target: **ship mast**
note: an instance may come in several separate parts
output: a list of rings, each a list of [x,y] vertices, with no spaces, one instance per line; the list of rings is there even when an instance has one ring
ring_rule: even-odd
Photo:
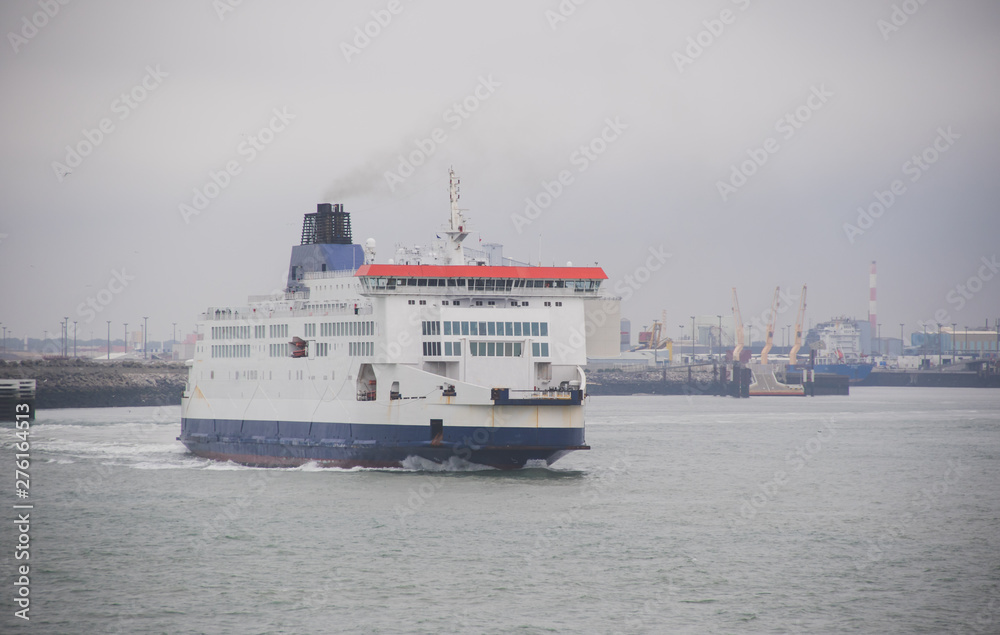
[[[458,207],[458,202],[460,195],[459,185],[460,181],[451,167],[449,173],[449,190],[451,207],[449,227],[445,232],[449,241],[446,246],[445,265],[465,265],[465,258],[462,243],[468,234],[463,210]]]

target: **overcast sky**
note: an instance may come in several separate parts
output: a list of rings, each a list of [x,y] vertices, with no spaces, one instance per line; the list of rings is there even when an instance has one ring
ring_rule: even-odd
[[[149,317],[150,339],[169,338],[172,321],[189,332],[201,310],[281,288],[303,216],[321,202],[343,202],[351,213],[356,242],[376,238],[380,263],[391,257],[395,243],[428,243],[447,218],[447,169],[453,165],[462,179],[462,203],[484,242],[502,242],[507,255],[523,260],[603,266],[615,287],[631,275],[644,279],[651,250],[671,255],[621,307],[635,329],[666,312],[671,336],[695,314],[729,314],[731,289],[737,286],[745,319],[766,311],[776,285],[794,292],[809,284],[807,318],[814,323],[842,314],[867,319],[869,263],[879,261],[878,316],[887,337],[924,320],[973,326],[1000,317],[999,213],[1000,177],[1000,4],[990,0],[953,2],[845,1],[582,2],[286,2],[72,2],[65,6],[20,0],[0,5],[4,99],[0,232],[0,321],[17,336],[57,332],[64,315],[78,321],[82,338]],[[413,155],[420,164],[400,173],[400,158]],[[526,215],[526,198],[545,204]],[[795,320],[792,306],[778,324]]]

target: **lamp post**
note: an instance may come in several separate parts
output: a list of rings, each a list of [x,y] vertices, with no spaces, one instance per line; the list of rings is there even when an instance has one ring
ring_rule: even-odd
[[[943,340],[941,330],[941,323],[937,323],[937,330],[939,349],[939,366],[941,366],[942,362],[943,344]]]
[[[173,322],[172,325],[173,329],[172,333],[171,348],[171,359],[175,358],[174,357],[174,353],[176,342],[176,322]]]
[[[148,329],[148,325],[147,321],[149,316],[144,316],[143,342],[144,361],[147,357],[147,349]]]
[[[691,333],[692,335],[691,356],[691,360],[693,364],[695,353],[695,316],[691,316],[692,322],[692,329]]]
[[[681,330],[681,342],[683,339],[683,329],[686,327],[682,324],[678,326]]]
[[[719,356],[721,360],[722,354],[722,327],[721,323],[722,319],[722,316],[717,314],[717,318],[719,319],[719,347],[720,351]]]
[[[956,329],[957,323],[951,323],[952,327],[951,337],[953,346],[952,349],[952,362],[955,363],[956,353],[955,331]]]
[[[110,336],[110,327],[111,321],[107,320],[108,333],[107,340],[107,359],[110,360],[111,343]]]
[[[74,358],[78,357],[77,356],[77,321],[74,321]]]

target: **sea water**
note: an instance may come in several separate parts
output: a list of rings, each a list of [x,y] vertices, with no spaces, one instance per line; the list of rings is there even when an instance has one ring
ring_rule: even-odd
[[[968,389],[854,388],[850,397],[732,399],[716,397],[591,397],[587,404],[587,440],[592,450],[573,453],[551,466],[503,473],[455,461],[444,467],[413,460],[396,470],[300,468],[256,469],[192,457],[178,441],[180,407],[39,411],[30,431],[30,622],[14,617],[17,533],[14,528],[14,429],[5,427],[0,462],[9,478],[0,541],[0,631],[7,633],[843,633],[1000,633],[1000,391]]]

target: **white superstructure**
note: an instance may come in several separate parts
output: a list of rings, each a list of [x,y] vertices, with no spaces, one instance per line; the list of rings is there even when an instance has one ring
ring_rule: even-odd
[[[184,427],[181,438],[195,453],[260,464],[296,464],[308,459],[339,464],[393,464],[401,454],[446,461],[451,455],[514,468],[535,457],[551,461],[571,449],[583,448],[583,396],[588,339],[618,328],[617,300],[600,298],[604,272],[596,267],[481,266],[465,256],[462,244],[468,233],[463,213],[458,207],[458,180],[451,174],[451,215],[443,240],[417,260],[413,253],[392,264],[376,264],[373,240],[363,247],[350,243],[350,222],[339,206],[326,205],[306,218],[302,245],[294,248],[287,290],[267,296],[252,296],[243,307],[213,307],[204,312],[183,406]],[[597,329],[584,323],[604,306],[615,317]],[[516,453],[501,457],[504,447]]]

